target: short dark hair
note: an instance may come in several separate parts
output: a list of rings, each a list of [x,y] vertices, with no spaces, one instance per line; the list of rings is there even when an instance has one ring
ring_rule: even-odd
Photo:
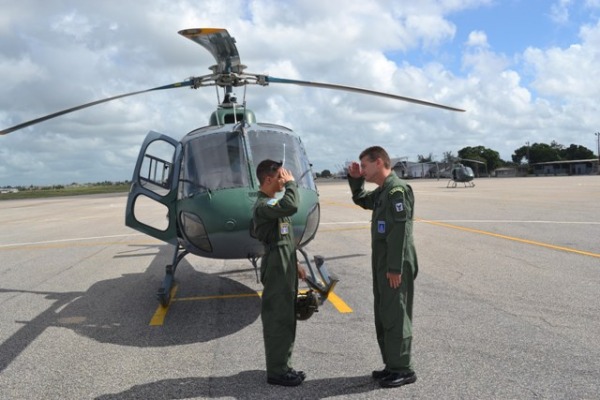
[[[385,149],[379,146],[371,146],[360,153],[359,159],[362,159],[364,157],[368,157],[369,162],[373,162],[380,158],[383,162],[385,168],[391,168],[391,161],[389,156]]]
[[[282,162],[277,162],[273,160],[268,159],[261,161],[258,165],[256,170],[256,174],[260,184],[262,185],[268,176],[272,177],[276,175],[277,171],[280,169],[283,164]]]

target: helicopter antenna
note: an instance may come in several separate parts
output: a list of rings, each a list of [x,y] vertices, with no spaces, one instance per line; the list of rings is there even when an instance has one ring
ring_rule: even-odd
[[[242,121],[240,122],[244,122],[246,118],[246,99],[247,85],[244,85],[243,97],[242,106],[243,113],[242,114]]]
[[[236,106],[236,102],[234,101],[231,102],[232,106],[234,121],[234,122],[236,125],[238,121],[237,120]]]

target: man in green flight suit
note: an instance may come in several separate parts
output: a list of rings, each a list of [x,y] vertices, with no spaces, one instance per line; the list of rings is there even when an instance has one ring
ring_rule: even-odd
[[[267,369],[267,382],[274,385],[297,386],[305,380],[305,372],[295,371],[291,366],[291,359],[296,333],[296,319],[295,306],[298,293],[298,278],[304,279],[306,274],[303,268],[299,267],[296,256],[296,246],[290,217],[296,213],[299,205],[299,194],[292,174],[279,163],[272,160],[264,160],[257,167],[256,173],[260,184],[260,189],[254,208],[253,222],[255,236],[265,245],[265,252],[261,260],[260,274],[263,287],[261,317],[263,325],[263,331]],[[283,197],[277,199],[275,194],[285,189]]]
[[[385,367],[381,370],[373,371],[372,376],[382,387],[389,388],[414,383],[417,379],[411,363],[412,317],[414,283],[418,270],[417,257],[413,239],[414,195],[411,187],[403,181],[392,171],[390,158],[386,151],[377,145],[366,149],[359,155],[360,163],[354,162],[349,166],[348,177],[354,203],[364,208],[373,210],[371,225],[372,247],[372,265],[375,324],[377,339]],[[364,181],[378,184],[374,191],[364,191]]]

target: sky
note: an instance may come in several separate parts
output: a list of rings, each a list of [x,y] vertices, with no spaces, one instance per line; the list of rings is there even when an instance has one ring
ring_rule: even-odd
[[[289,85],[247,86],[245,96],[247,106],[256,113],[258,121],[281,124],[295,130],[305,146],[315,172],[335,170],[373,144],[385,147],[392,157],[404,157],[415,162],[420,154],[441,161],[447,151],[455,155],[466,146],[484,146],[498,152],[501,158],[510,162],[512,153],[527,143],[581,144],[597,154],[597,136],[600,126],[600,0],[422,0],[409,2],[394,0],[201,0],[91,1],[71,0],[0,0],[0,130],[67,108],[111,96],[165,85],[208,74],[214,59],[203,47],[177,34],[180,29],[206,27],[226,28],[235,39],[245,71],[277,77],[347,85],[386,92],[466,109],[462,114],[388,99],[345,92]],[[148,131],[157,131],[179,140],[193,129],[206,125],[218,101],[214,87],[191,90],[187,88],[159,91],[109,102],[0,136],[0,186],[45,185],[130,180],[140,147]],[[244,89],[235,90],[239,98],[243,98]]]

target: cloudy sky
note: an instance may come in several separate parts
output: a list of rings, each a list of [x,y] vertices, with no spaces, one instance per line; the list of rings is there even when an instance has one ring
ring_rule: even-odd
[[[600,131],[600,0],[326,0],[148,0],[144,1],[0,0],[0,129],[93,100],[181,81],[189,77],[207,74],[214,60],[202,47],[176,34],[181,29],[199,27],[225,27],[235,39],[246,71],[279,77],[357,86],[445,104],[468,110],[463,114],[386,99],[336,91],[280,85],[247,87],[246,100],[259,121],[277,123],[290,127],[301,136],[316,171],[333,170],[372,144],[386,146],[391,156],[416,160],[418,156],[433,154],[435,161],[464,147],[482,145],[499,152],[502,159],[509,160],[513,151],[529,142],[579,144],[597,153],[595,132]],[[32,126],[0,137],[0,186],[130,180],[140,144],[150,129],[179,139],[195,127],[204,126],[217,102],[214,87],[195,90],[184,88],[150,93],[107,103]]]

